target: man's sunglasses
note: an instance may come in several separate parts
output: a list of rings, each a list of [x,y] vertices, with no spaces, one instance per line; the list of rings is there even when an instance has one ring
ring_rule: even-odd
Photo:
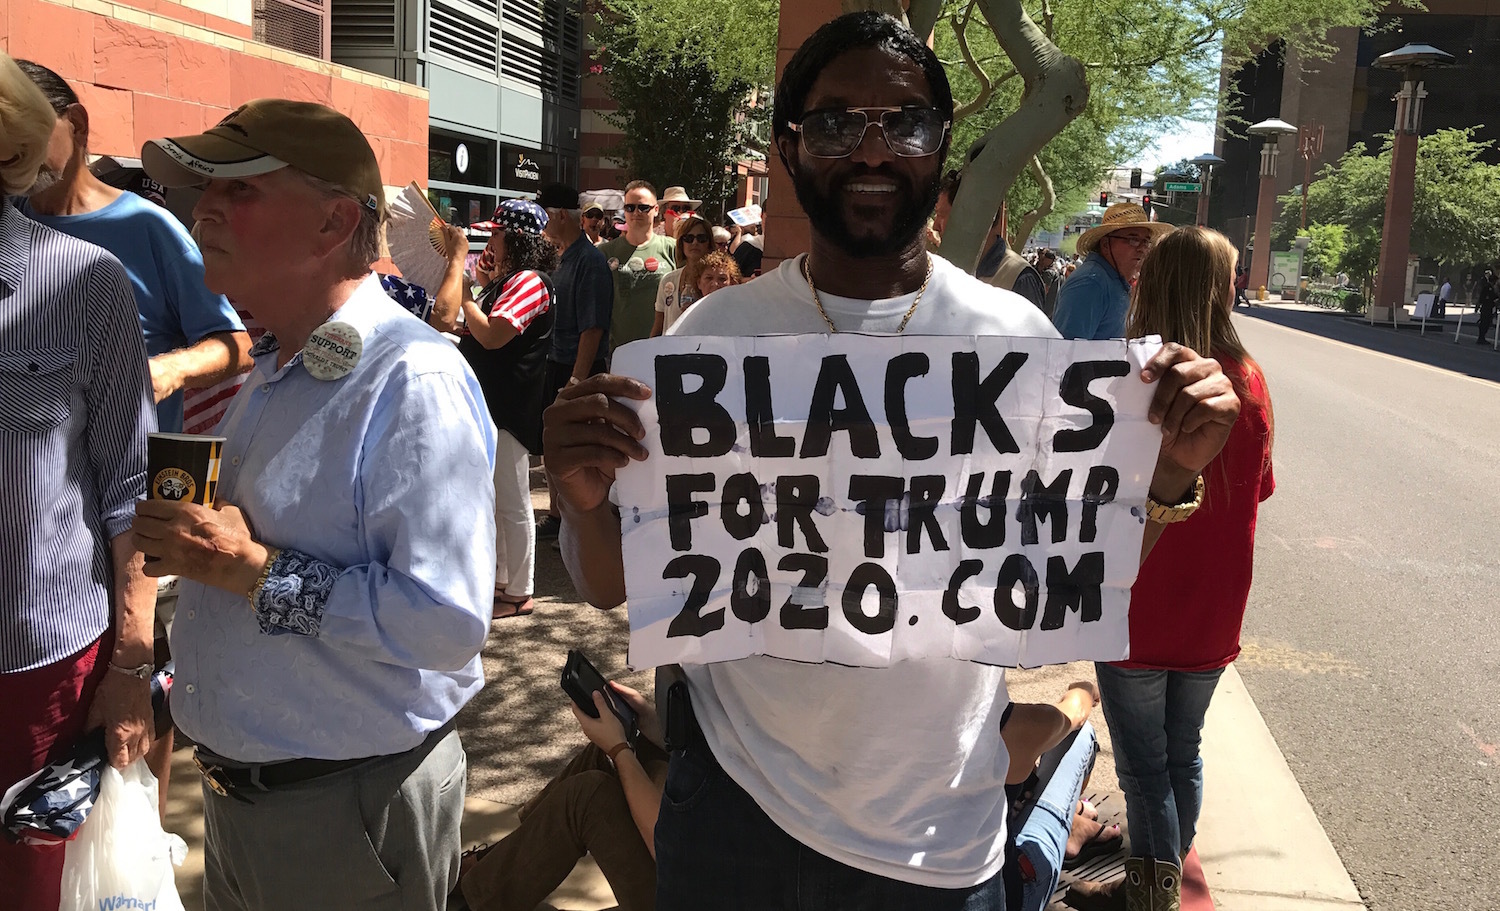
[[[711,234],[704,232],[705,233],[685,234],[680,236],[679,239],[681,243],[709,243],[712,239]]]
[[[604,218],[604,215],[602,213],[592,212],[590,213],[586,213],[581,216],[585,219],[595,219],[595,220]]]
[[[622,208],[624,212],[632,214],[639,212],[642,213],[648,213],[656,208],[656,204],[638,204],[624,204]]]
[[[812,111],[805,114],[800,123],[789,124],[789,128],[801,135],[803,149],[811,156],[822,158],[842,158],[851,155],[861,144],[871,124],[870,113],[878,114],[878,123],[888,146],[898,157],[921,157],[933,154],[940,149],[951,124],[937,108],[909,107],[836,108]]]

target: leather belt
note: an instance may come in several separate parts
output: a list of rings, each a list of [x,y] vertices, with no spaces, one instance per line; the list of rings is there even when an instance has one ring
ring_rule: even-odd
[[[194,761],[199,771],[211,789],[220,796],[233,796],[244,801],[241,791],[267,791],[273,788],[292,785],[331,775],[367,762],[373,757],[345,760],[300,759],[274,763],[232,767],[219,764],[219,758],[200,748],[195,748]]]

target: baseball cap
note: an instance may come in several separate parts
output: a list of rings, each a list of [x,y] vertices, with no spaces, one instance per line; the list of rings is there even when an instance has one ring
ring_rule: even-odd
[[[490,220],[478,222],[469,226],[474,229],[492,232],[501,229],[525,233],[540,234],[548,223],[548,217],[544,209],[533,202],[520,199],[501,200]]]
[[[149,176],[168,187],[196,186],[208,179],[227,179],[262,175],[289,166],[344,189],[369,208],[383,215],[385,211],[384,188],[377,159],[363,133],[348,117],[324,105],[283,99],[256,99],[241,106],[203,134],[150,140],[142,146],[142,165]]]
[[[561,183],[551,183],[541,188],[535,202],[544,209],[556,209],[573,210],[579,208],[579,193],[575,188]]]
[[[602,216],[604,212],[603,208],[598,202],[592,203],[582,209],[582,215],[588,215],[592,213],[596,213]]]

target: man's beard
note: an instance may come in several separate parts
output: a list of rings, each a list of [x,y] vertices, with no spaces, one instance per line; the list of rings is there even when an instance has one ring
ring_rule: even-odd
[[[836,196],[844,185],[868,177],[870,173],[852,174],[842,179],[825,193],[810,176],[800,173],[792,175],[795,194],[814,229],[839,249],[856,258],[870,258],[893,255],[908,248],[925,229],[927,219],[935,209],[941,185],[941,169],[933,171],[931,178],[918,186],[896,174],[886,174],[898,182],[896,193],[900,202],[890,233],[882,237],[856,237],[845,220]]]
[[[31,187],[20,195],[30,197],[42,193],[56,185],[63,179],[63,173],[44,166],[39,171],[36,178]]]

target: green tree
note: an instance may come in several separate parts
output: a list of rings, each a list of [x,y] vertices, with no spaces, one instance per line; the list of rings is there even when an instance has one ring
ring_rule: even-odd
[[[1326,33],[1332,26],[1368,26],[1387,5],[1379,0],[942,0],[911,0],[909,15],[915,31],[925,36],[932,24],[942,23],[935,33],[937,52],[947,62],[960,106],[952,164],[973,161],[948,224],[943,255],[970,269],[1002,199],[1011,202],[1013,239],[1078,208],[1107,169],[1137,154],[1171,120],[1186,116],[1210,117],[1219,100],[1219,58],[1232,67],[1276,39],[1309,56],[1327,55]],[[899,13],[900,0],[846,0],[845,6],[888,8]]]
[[[602,0],[591,30],[598,70],[607,77],[608,92],[618,107],[605,118],[622,132],[610,153],[623,161],[630,176],[649,180],[659,188],[680,183],[694,197],[705,199],[708,215],[718,214],[719,202],[732,192],[732,163],[748,150],[765,151],[764,125],[769,112],[758,90],[770,85],[774,70],[778,1],[748,0],[741,2],[686,2],[681,0]]]
[[[1480,157],[1492,144],[1474,140],[1476,128],[1441,130],[1419,139],[1411,242],[1411,252],[1451,266],[1491,262],[1500,250],[1500,166],[1486,164]],[[1339,267],[1369,286],[1377,266],[1391,159],[1391,141],[1385,137],[1380,154],[1372,155],[1364,144],[1356,144],[1335,163],[1324,167],[1308,187],[1307,202],[1309,233],[1316,241],[1318,226],[1339,226],[1345,229]],[[1273,242],[1278,249],[1289,246],[1299,229],[1302,201],[1300,191],[1281,197],[1281,213],[1273,232]]]

